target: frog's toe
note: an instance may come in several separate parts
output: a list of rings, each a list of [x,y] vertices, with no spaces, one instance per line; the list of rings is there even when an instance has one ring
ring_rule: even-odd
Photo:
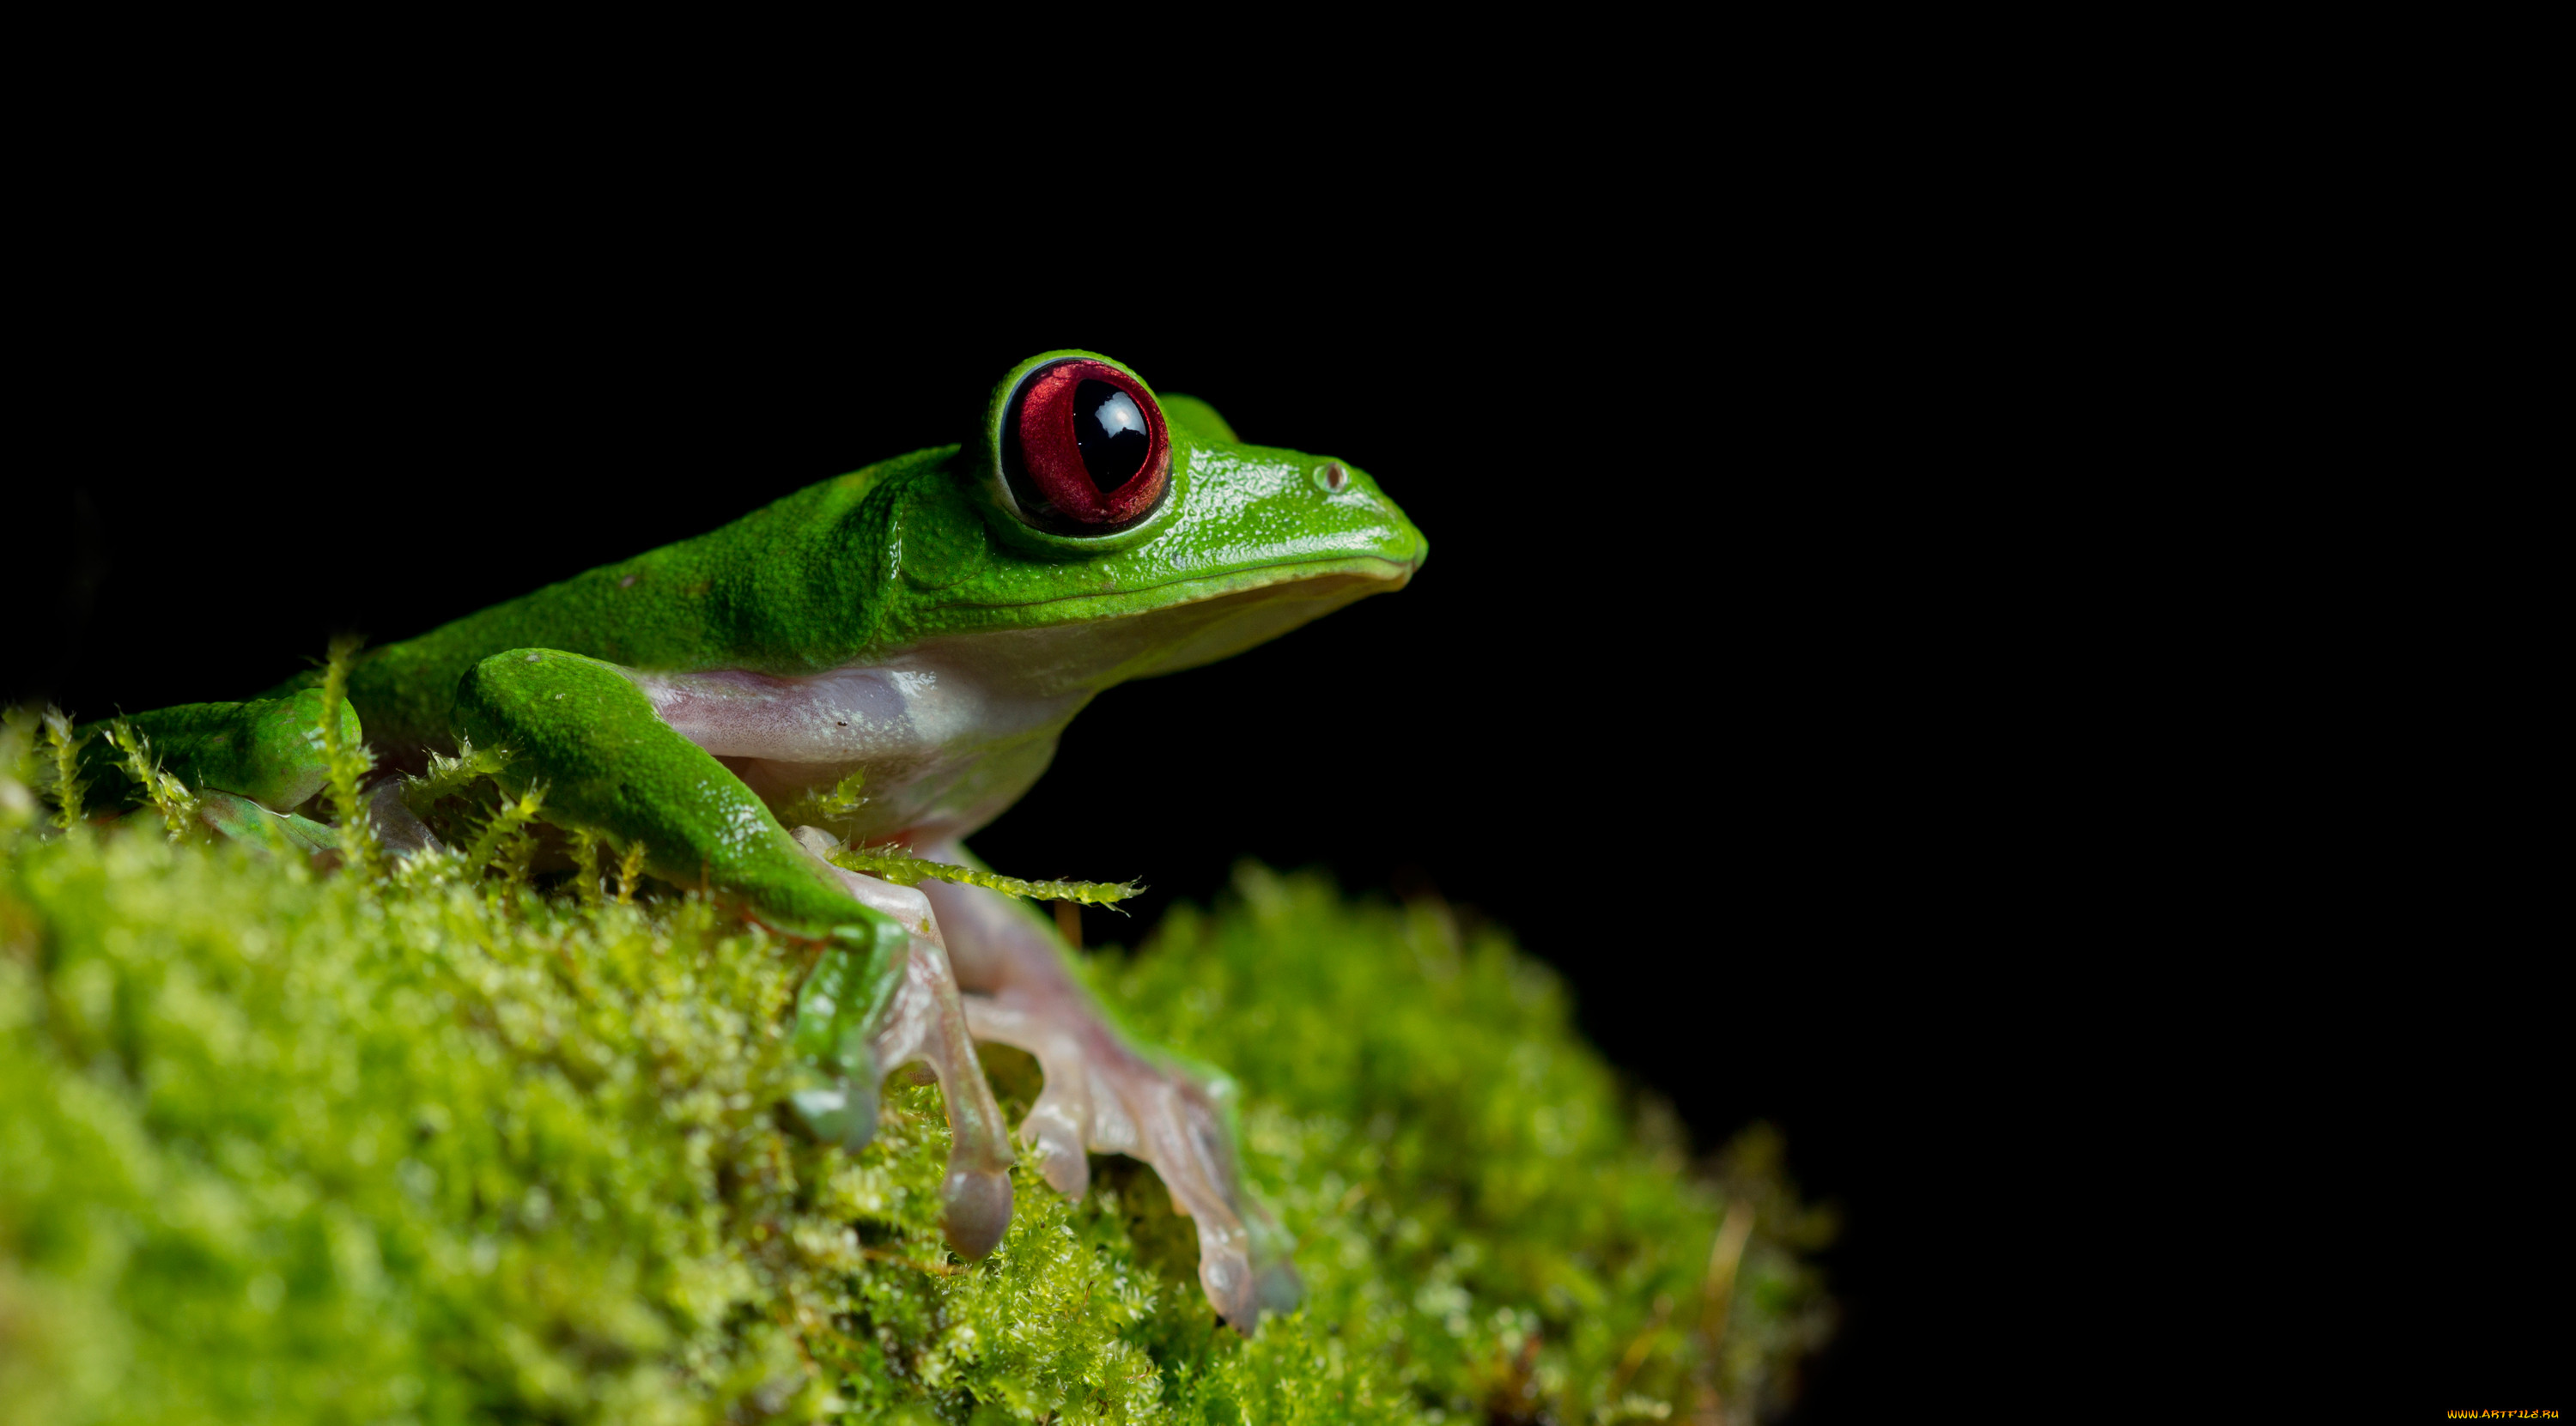
[[[1195,1219],[1200,1247],[1200,1275],[1204,1291],[1217,1310],[1248,1336],[1264,1315],[1292,1311],[1303,1302],[1305,1288],[1290,1259],[1291,1242],[1257,1202],[1240,1193],[1223,1193],[1232,1173],[1204,1172],[1187,1197],[1176,1187],[1173,1192],[1174,1207]],[[1188,1132],[1218,1150],[1224,1148],[1224,1127],[1211,1118],[1195,1122]],[[1230,1156],[1204,1149],[1195,1157],[1203,1166],[1230,1166]],[[1169,1186],[1176,1181],[1175,1171],[1165,1167],[1166,1159],[1148,1157]]]
[[[1039,1061],[1045,1087],[1020,1126],[1019,1137],[1040,1150],[1043,1176],[1052,1188],[1071,1198],[1087,1192],[1089,1177],[1087,1148],[1102,1146],[1098,1107],[1093,1096],[1089,1064],[1076,1027],[1057,1023],[1012,999],[967,994],[963,999],[970,1034],[974,1040],[1010,1044],[1028,1051]],[[1110,1138],[1124,1140],[1133,1134],[1113,1127]]]
[[[1130,1152],[1152,1164],[1171,1195],[1175,1210],[1193,1219],[1200,1247],[1199,1277],[1208,1299],[1229,1322],[1248,1334],[1259,1319],[1259,1283],[1251,1259],[1251,1239],[1234,1200],[1232,1159],[1226,1128],[1200,1087],[1174,1075],[1137,1097],[1146,1102],[1135,1106],[1140,1145]]]
[[[1200,1249],[1199,1275],[1204,1294],[1219,1315],[1248,1335],[1257,1323],[1260,1313],[1257,1285],[1239,1227],[1229,1230],[1212,1223],[1206,1214],[1195,1215]],[[1173,1196],[1176,1210],[1181,1206],[1178,1194]]]
[[[1012,1213],[1008,1173],[1015,1159],[1004,1122],[971,1041],[966,1019],[943,949],[926,935],[910,936],[898,986],[881,1028],[868,1045],[872,1064],[890,1068],[914,1061],[926,1062],[940,1084],[953,1137],[948,1171],[943,1187],[949,1243],[965,1258],[980,1257],[999,1241]]]
[[[1088,1190],[1089,1169],[1082,1128],[1088,1116],[1088,1105],[1077,1105],[1072,1096],[1058,1092],[1056,1077],[1049,1075],[1047,1086],[1023,1123],[1020,1137],[1040,1150],[1043,1177],[1054,1190],[1068,1197],[1079,1198]]]

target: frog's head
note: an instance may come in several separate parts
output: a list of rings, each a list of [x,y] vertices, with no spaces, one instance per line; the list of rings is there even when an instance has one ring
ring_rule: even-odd
[[[893,547],[908,636],[1022,633],[1064,653],[1072,680],[1099,684],[1183,669],[1228,656],[1364,596],[1402,588],[1425,558],[1428,542],[1369,475],[1340,459],[1242,443],[1209,405],[1188,397],[1160,397],[1129,367],[1093,352],[1047,352],[1014,366],[995,387],[978,433],[936,475],[926,470],[897,508]]]

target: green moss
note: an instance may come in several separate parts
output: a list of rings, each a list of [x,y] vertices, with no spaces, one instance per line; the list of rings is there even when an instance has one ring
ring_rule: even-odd
[[[150,831],[42,837],[29,825],[0,840],[0,1419],[42,1422],[984,1420],[1276,1422],[1683,1418],[1718,1402],[1729,1420],[1778,1395],[1826,1312],[1805,1252],[1830,1229],[1783,1185],[1775,1140],[1757,1131],[1694,1176],[1667,1115],[1626,1107],[1610,1071],[1575,1036],[1555,982],[1491,930],[1462,936],[1444,908],[1345,902],[1324,881],[1246,868],[1226,905],[1174,913],[1139,952],[1092,960],[1097,986],[1138,1034],[1234,1075],[1249,1178],[1295,1240],[1310,1303],[1247,1340],[1216,1324],[1193,1282],[1195,1242],[1147,1169],[1103,1158],[1088,1198],[1068,1204],[1023,1170],[1011,1234],[987,1261],[960,1267],[942,1249],[937,1192],[948,1140],[937,1089],[893,1077],[878,1140],[856,1156],[805,1141],[776,1112],[791,1070],[783,1032],[804,952],[686,896],[603,905],[502,884],[364,883],[233,846],[174,846]],[[1039,1087],[1033,1062],[997,1048],[987,1059],[1015,1114]],[[1753,1223],[1737,1267],[1719,1228],[1731,1211]]]

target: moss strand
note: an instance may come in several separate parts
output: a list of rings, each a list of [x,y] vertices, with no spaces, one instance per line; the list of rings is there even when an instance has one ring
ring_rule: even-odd
[[[828,854],[833,864],[900,885],[912,886],[929,879],[981,887],[1017,898],[1041,901],[1067,901],[1118,909],[1115,903],[1141,895],[1145,887],[1139,882],[1108,883],[1066,880],[1028,880],[995,874],[974,868],[928,860],[886,847],[845,846]]]
[[[45,742],[53,764],[53,774],[50,787],[56,806],[55,825],[70,834],[85,827],[83,797],[86,787],[78,775],[80,750],[87,740],[85,736],[75,736],[72,721],[58,708],[48,707],[42,715]]]
[[[320,730],[328,777],[326,789],[338,827],[345,866],[367,880],[379,879],[386,871],[386,856],[361,795],[363,779],[373,766],[372,752],[362,743],[351,745],[342,736],[340,709],[344,706],[349,664],[361,642],[356,637],[343,635],[331,641],[327,657]]]
[[[148,737],[138,732],[127,718],[120,716],[108,723],[103,736],[122,756],[126,773],[141,787],[163,819],[168,836],[175,841],[194,839],[203,832],[196,818],[199,802],[180,779],[163,769],[152,754]]]

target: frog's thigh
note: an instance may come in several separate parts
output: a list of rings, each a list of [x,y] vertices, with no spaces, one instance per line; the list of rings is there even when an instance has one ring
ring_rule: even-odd
[[[1231,1141],[1222,1113],[1205,1088],[1185,1072],[1158,1064],[1127,1044],[1068,970],[1053,929],[1030,909],[988,890],[929,882],[920,888],[934,908],[961,985],[973,992],[964,999],[972,1037],[1014,1045],[1039,1059],[1046,1086],[1021,1128],[1022,1138],[1041,1147],[1049,1184],[1072,1196],[1087,1187],[1087,1150],[1129,1154],[1153,1166],[1179,1211],[1193,1220],[1200,1243],[1200,1279],[1212,1305],[1248,1333],[1263,1310],[1288,1310],[1303,1293],[1272,1226],[1240,1191]],[[963,860],[954,846],[929,850],[935,860]]]

